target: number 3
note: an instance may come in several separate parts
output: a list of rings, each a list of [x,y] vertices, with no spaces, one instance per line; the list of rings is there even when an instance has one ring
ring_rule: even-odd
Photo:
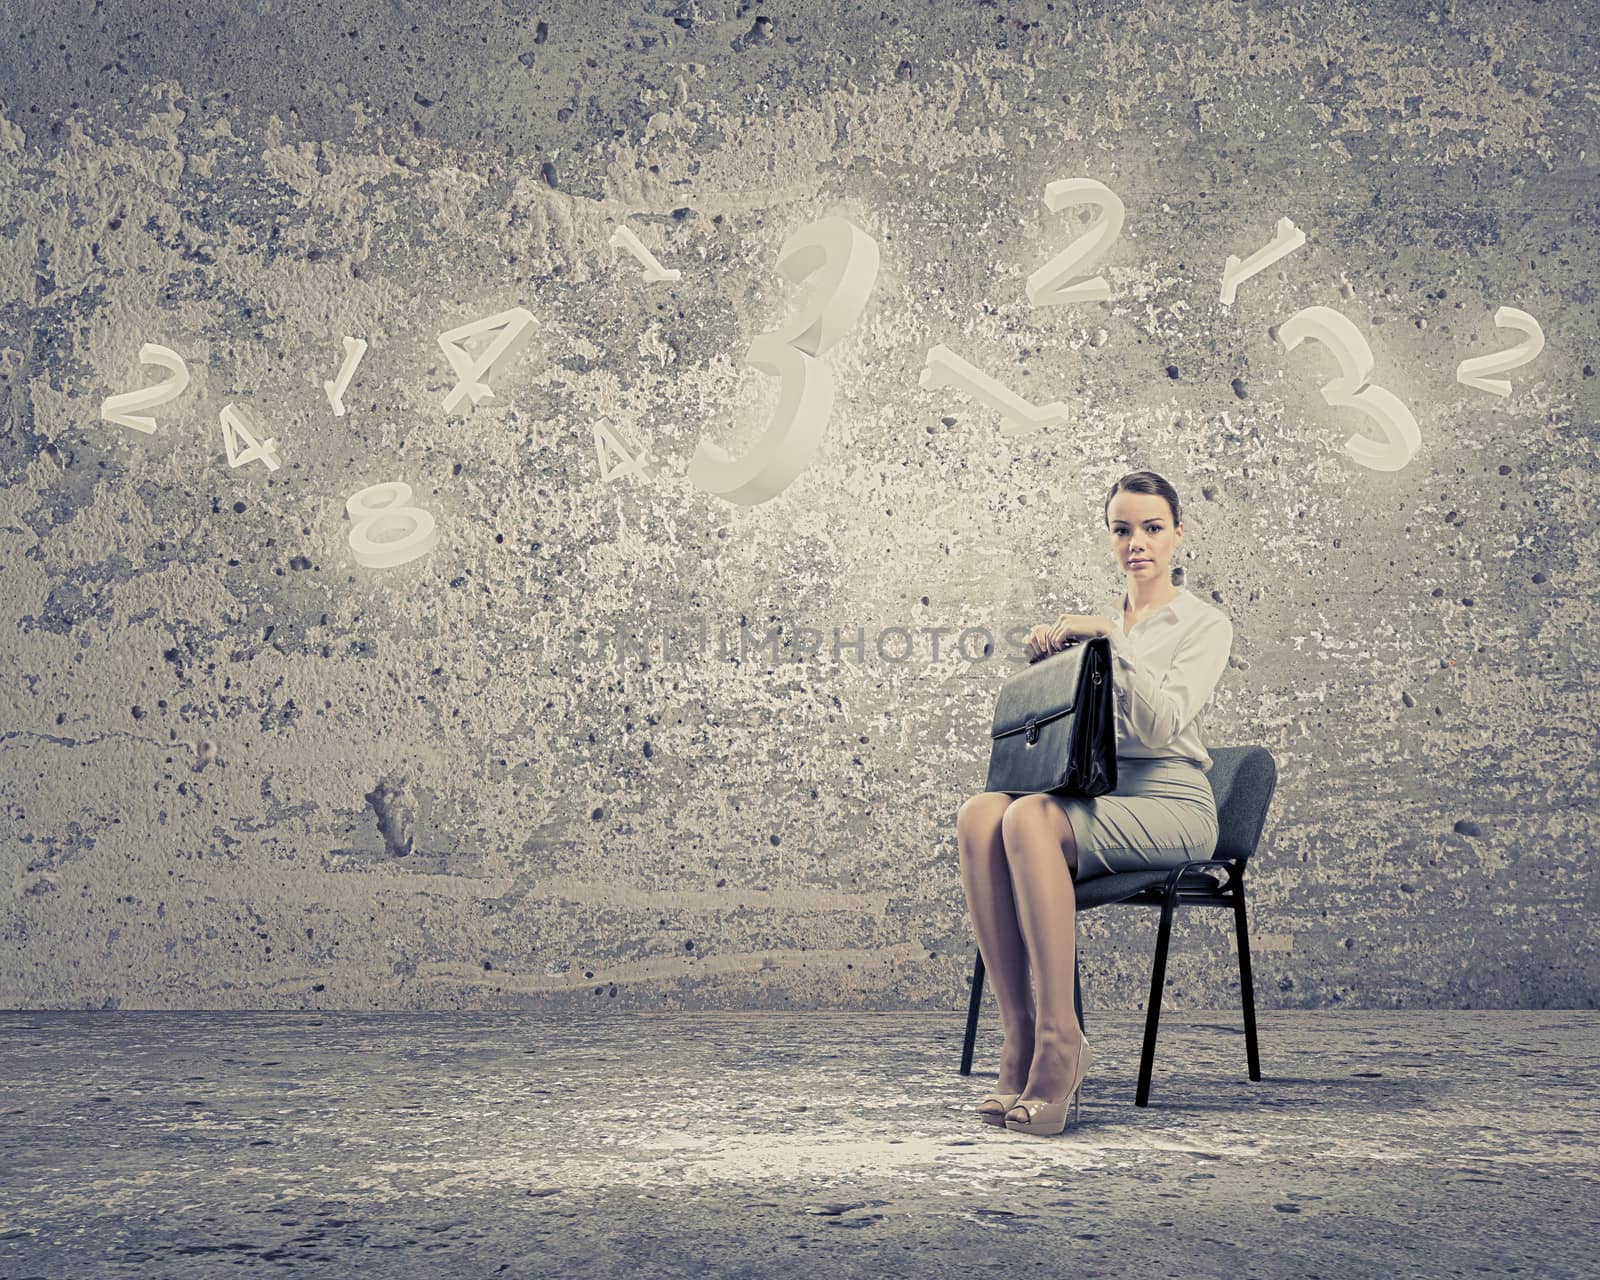
[[[701,490],[747,506],[766,501],[786,488],[815,455],[830,415],[835,393],[831,373],[818,357],[835,345],[858,320],[874,288],[880,255],[873,237],[844,217],[830,215],[799,230],[786,239],[776,260],[779,272],[796,283],[816,275],[814,304],[781,329],[756,337],[749,346],[744,362],[781,379],[780,402],[762,438],[741,459],[704,440],[699,441],[688,470],[688,481]]]
[[[1348,318],[1326,306],[1311,306],[1300,311],[1278,327],[1278,337],[1290,352],[1309,337],[1332,350],[1339,362],[1342,374],[1320,388],[1328,405],[1354,408],[1378,422],[1385,438],[1381,441],[1357,434],[1344,441],[1345,451],[1357,462],[1373,470],[1395,471],[1404,467],[1420,448],[1420,435],[1415,418],[1400,399],[1381,387],[1364,386],[1374,367],[1373,353],[1361,333]]]

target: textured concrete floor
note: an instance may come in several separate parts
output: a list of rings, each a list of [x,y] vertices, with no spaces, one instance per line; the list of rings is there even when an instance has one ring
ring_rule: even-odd
[[[1596,1276],[1599,1014],[1585,1011],[1275,1012],[1261,1016],[1263,1080],[1247,1081],[1242,1033],[1224,1014],[1166,1015],[1149,1109],[1133,1106],[1141,1017],[1091,1012],[1088,1030],[1097,1051],[1080,1125],[1051,1140],[985,1127],[969,1110],[993,1080],[999,1031],[986,1019],[972,1077],[958,1076],[962,1014],[695,1014],[599,1016],[562,1022],[517,1015],[60,1012],[0,1013],[0,1276],[578,1276],[973,1275],[1023,1270],[1071,1276]]]

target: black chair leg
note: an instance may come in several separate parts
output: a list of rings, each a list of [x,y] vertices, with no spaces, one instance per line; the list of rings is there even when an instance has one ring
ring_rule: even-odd
[[[969,1010],[963,1048],[960,1075],[970,1075],[974,1051],[976,1032],[979,1018],[985,970],[981,952],[976,957],[969,1001]]]
[[[1245,1029],[1249,1078],[1254,1081],[1261,1081],[1261,1076],[1250,959],[1242,874],[1236,880],[1234,888],[1237,943],[1239,957],[1242,1004]]]
[[[1075,1010],[1081,1033],[1086,1033],[1086,1029],[1083,1011],[1079,965],[1080,948],[1075,945],[1074,984],[1074,996]]]
[[[1147,1107],[1153,1068],[1154,1054],[1174,907],[1170,896],[1163,904],[1155,954],[1139,1077],[1136,1095],[1136,1106]]]

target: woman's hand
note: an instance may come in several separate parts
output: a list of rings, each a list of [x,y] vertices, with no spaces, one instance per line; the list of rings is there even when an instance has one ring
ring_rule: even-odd
[[[1026,637],[1025,648],[1030,662],[1060,647],[1052,639],[1053,624],[1042,623],[1033,627]]]
[[[1054,625],[1048,628],[1049,642],[1053,648],[1063,648],[1069,643],[1107,634],[1112,624],[1108,618],[1094,616],[1062,613]]]

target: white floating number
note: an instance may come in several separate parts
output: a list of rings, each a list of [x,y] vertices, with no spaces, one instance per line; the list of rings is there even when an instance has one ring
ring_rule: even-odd
[[[827,216],[795,232],[786,239],[777,258],[778,271],[796,283],[814,276],[816,289],[811,305],[784,327],[753,339],[744,362],[781,380],[779,403],[761,439],[744,456],[736,459],[719,447],[701,439],[690,462],[688,478],[695,487],[742,505],[756,505],[783,491],[815,455],[831,412],[834,394],[832,375],[819,357],[839,341],[858,320],[873,290],[879,265],[879,250],[871,236],[843,216]]]
[[[631,229],[620,225],[613,233],[609,240],[611,246],[625,248],[644,267],[643,278],[646,282],[653,283],[678,280],[682,273],[676,269],[666,269],[662,265]]]
[[[108,396],[103,401],[100,412],[104,420],[149,434],[155,433],[156,423],[153,417],[142,415],[135,411],[149,410],[173,400],[183,392],[189,384],[190,378],[185,362],[179,354],[166,346],[147,342],[140,347],[139,358],[141,363],[158,365],[168,370],[171,376],[151,386]]]
[[[796,284],[809,280],[813,293],[812,304],[774,334],[800,351],[819,357],[834,347],[858,321],[873,291],[880,263],[879,249],[870,235],[844,217],[830,215],[791,234],[781,247],[776,261],[777,271]]]
[[[367,348],[366,340],[347,336],[342,340],[345,353],[343,363],[335,380],[322,382],[335,416],[343,416],[346,411],[342,399]]]
[[[1042,406],[1033,405],[989,375],[957,355],[942,343],[930,348],[918,384],[925,388],[953,387],[999,411],[1002,415],[1001,434],[1007,436],[1027,434],[1049,426],[1065,424],[1068,420],[1068,407],[1059,400]]]
[[[1420,449],[1420,435],[1415,418],[1405,404],[1386,389],[1365,384],[1374,367],[1374,357],[1364,337],[1348,318],[1326,306],[1311,306],[1300,311],[1278,327],[1278,336],[1290,352],[1306,339],[1315,340],[1335,353],[1342,373],[1320,389],[1328,405],[1353,408],[1377,422],[1383,434],[1381,441],[1354,434],[1344,442],[1345,451],[1357,462],[1373,470],[1392,471],[1402,469]]]
[[[650,456],[647,448],[636,454],[631,453],[608,423],[597,422],[592,429],[598,463],[602,481],[609,482],[631,473],[645,480],[651,476],[646,463]],[[618,460],[615,465],[608,464],[608,454]]]
[[[494,396],[486,381],[497,367],[519,355],[530,338],[535,319],[531,312],[520,306],[455,328],[439,335],[438,341],[458,379],[457,385],[446,395],[443,405],[447,413],[455,413],[463,401],[470,398],[474,407],[480,400]],[[466,339],[500,330],[481,354],[475,357],[462,346]]]
[[[1065,281],[1083,274],[1106,253],[1121,231],[1125,216],[1124,203],[1112,190],[1093,178],[1074,178],[1051,182],[1046,188],[1044,198],[1049,210],[1056,212],[1070,205],[1093,204],[1099,214],[1087,229],[1058,254],[1030,275],[1026,282],[1026,294],[1031,305],[1042,306],[1110,299],[1110,286],[1102,275],[1068,285]]]
[[[277,470],[282,463],[275,455],[276,440],[270,438],[263,442],[253,433],[234,404],[230,402],[221,409],[219,417],[230,467],[237,467],[258,459],[264,462],[270,470]],[[241,440],[246,447],[241,450],[237,445]]]
[[[1221,283],[1220,302],[1229,306],[1235,302],[1238,285],[1305,244],[1306,236],[1288,217],[1278,219],[1274,238],[1271,242],[1242,261],[1235,255],[1230,254],[1226,259]]]
[[[1457,366],[1456,378],[1459,383],[1504,397],[1511,395],[1512,385],[1508,380],[1491,378],[1486,375],[1506,372],[1531,362],[1542,350],[1545,342],[1541,327],[1531,315],[1517,308],[1502,306],[1495,311],[1493,319],[1497,327],[1516,329],[1525,335],[1524,340],[1504,351],[1466,359]]]
[[[346,513],[355,523],[349,533],[349,544],[358,563],[369,568],[390,568],[406,563],[431,550],[438,543],[435,517],[426,510],[409,504],[414,490],[403,480],[379,483],[363,488],[347,499]],[[376,535],[397,533],[401,535],[379,541]]]

